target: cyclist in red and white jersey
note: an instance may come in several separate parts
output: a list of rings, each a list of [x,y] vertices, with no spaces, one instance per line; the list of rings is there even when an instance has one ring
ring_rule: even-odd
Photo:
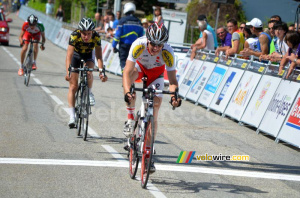
[[[45,30],[44,26],[42,22],[38,21],[38,18],[32,14],[28,17],[28,18],[26,22],[23,23],[22,29],[20,34],[19,37],[20,46],[22,46],[21,55],[21,63],[20,68],[17,75],[21,76],[24,74],[23,67],[23,65],[28,47],[29,43],[28,41],[23,41],[25,40],[29,40],[31,39],[35,41],[40,41],[40,37],[42,36],[42,41],[41,50],[44,50],[44,44],[46,40],[44,30]],[[33,62],[32,69],[35,70],[37,69],[36,65],[36,61],[38,53],[38,43],[33,43],[34,49],[34,58]]]
[[[146,36],[138,38],[131,46],[124,70],[123,77],[124,99],[127,104],[128,120],[125,124],[123,132],[126,137],[129,137],[133,134],[134,126],[135,98],[136,99],[135,93],[131,94],[130,91],[131,84],[145,76],[147,76],[147,86],[151,86],[153,85],[159,90],[164,90],[164,80],[163,76],[165,68],[166,69],[169,80],[169,91],[174,92],[178,85],[176,78],[176,72],[174,56],[174,52],[171,46],[166,43],[168,40],[168,30],[163,24],[159,25],[155,23],[148,27],[146,32]],[[158,113],[162,100],[162,94],[158,94],[154,101],[154,115],[155,131],[157,131],[157,123]],[[171,95],[171,105],[178,108],[181,104],[181,100],[179,97],[176,101],[174,95]],[[151,166],[151,172],[155,171],[154,163],[152,161]]]

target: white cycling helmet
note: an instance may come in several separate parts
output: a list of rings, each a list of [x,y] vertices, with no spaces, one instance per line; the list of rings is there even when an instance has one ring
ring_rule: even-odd
[[[131,11],[134,12],[136,11],[136,7],[134,3],[130,2],[129,2],[125,4],[124,7],[123,13],[126,14],[126,13]]]
[[[89,18],[82,18],[78,25],[78,29],[80,29],[82,31],[90,31],[95,29],[95,25],[93,21]]]
[[[166,28],[164,24],[158,25],[156,22],[149,26],[146,32],[146,36],[148,40],[149,41],[153,43],[158,45],[163,44],[167,42],[169,37],[167,28]]]

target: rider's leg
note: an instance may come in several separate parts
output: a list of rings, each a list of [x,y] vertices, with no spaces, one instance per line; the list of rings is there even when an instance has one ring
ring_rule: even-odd
[[[89,89],[91,89],[93,84],[93,73],[92,72],[88,72],[88,85]],[[94,64],[95,66],[94,62],[90,61],[87,61],[86,64],[88,67],[89,68],[94,68]]]
[[[22,48],[21,53],[21,63],[20,68],[23,68],[23,66],[26,54],[28,47],[28,43],[25,43]]]
[[[71,79],[69,81],[69,87],[68,98],[68,102],[70,110],[70,120],[75,118],[75,94],[78,88],[78,78],[79,74],[75,72],[72,72],[71,75]]]
[[[38,53],[38,43],[35,43],[33,44],[34,48],[34,58],[33,62],[36,63],[36,61]]]

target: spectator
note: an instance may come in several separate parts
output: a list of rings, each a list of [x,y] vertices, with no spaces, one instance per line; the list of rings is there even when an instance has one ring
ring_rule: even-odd
[[[54,5],[52,1],[53,0],[48,0],[48,3],[46,5],[46,15],[53,16],[54,12]]]
[[[245,36],[245,41],[244,48],[250,48],[250,49],[255,51],[256,50],[257,50],[258,37],[254,34],[252,34],[251,29],[250,31],[251,26],[248,26],[246,25],[243,32]]]
[[[232,47],[227,49],[226,49],[225,53],[227,57],[231,55],[237,54],[241,51],[243,50],[244,45],[245,41],[243,33],[238,30],[238,27],[237,22],[235,19],[231,19],[227,21],[227,28],[229,33],[232,34],[232,41],[231,39]]]
[[[110,27],[113,28],[113,24],[115,19],[115,15],[111,12],[108,12],[107,16],[108,15],[109,22],[107,24],[106,22],[105,29],[105,33],[107,33],[107,29]]]
[[[287,79],[298,64],[299,65],[300,65],[300,61],[299,61],[298,57],[300,57],[300,36],[298,32],[294,31],[290,31],[289,33],[288,31],[284,39],[288,46],[289,47],[288,52],[283,57],[280,63],[279,70],[279,74],[287,63],[288,62],[290,62],[290,66],[288,72],[286,76]]]
[[[136,5],[131,2],[127,2],[124,6],[123,14],[126,15],[120,19],[115,34],[112,44],[113,49],[115,54],[118,50],[117,51],[116,47],[119,42],[119,53],[120,63],[122,71],[122,73],[125,66],[125,65],[129,52],[131,45],[137,38],[143,36],[143,29],[142,25],[140,21],[134,14],[136,10]],[[135,32],[135,35],[130,33]]]
[[[109,27],[107,30],[106,37],[108,39],[112,39],[114,35],[114,31],[113,28]]]
[[[148,23],[149,23],[147,19],[145,18],[144,17],[141,21],[142,25],[144,30],[143,35],[145,35],[146,31],[149,26]]]
[[[298,30],[299,33],[300,31],[300,27],[298,23],[298,27],[296,22],[294,27],[296,32]]]
[[[105,15],[103,18],[103,28],[99,30],[96,28],[97,30],[95,31],[99,31],[97,32],[101,33],[105,34],[108,27],[109,27],[108,23],[109,25],[109,19],[108,15]]]
[[[257,57],[260,57],[261,55],[265,55],[269,54],[270,50],[271,37],[267,33],[263,32],[263,25],[261,20],[257,18],[254,18],[249,22],[245,24],[252,27],[250,29],[253,35],[254,33],[258,38],[257,49],[254,49],[246,48],[239,53],[243,55],[246,56],[248,56],[253,55]]]
[[[287,44],[284,40],[285,36],[286,35],[288,31],[288,27],[286,23],[282,22],[278,22],[274,25],[275,33],[277,40],[275,44],[274,42],[274,49],[271,49],[271,55],[266,59],[269,59],[274,62],[281,61],[282,57],[288,52],[288,48],[289,48]]]
[[[239,29],[242,33],[243,32],[246,25],[246,23],[244,22],[242,22],[239,27]]]
[[[196,51],[200,49],[213,50],[214,50],[214,41],[212,33],[207,30],[207,23],[204,21],[199,21],[198,23],[199,29],[202,33],[201,43],[196,44],[197,42],[191,46],[192,50],[191,54],[190,59],[193,60],[196,54]]]
[[[59,4],[59,8],[57,10],[56,15],[56,19],[62,22],[64,18],[64,11],[61,4],[60,6]]]
[[[280,21],[281,23],[281,17],[278,15],[273,15],[272,17],[271,15],[270,21]]]
[[[104,30],[104,17],[99,14],[101,13],[95,13],[95,27],[96,25],[95,31],[97,32],[101,32],[99,31]]]
[[[288,28],[289,31],[295,31],[295,27],[294,24],[290,24]]]
[[[149,20],[148,23],[148,27],[152,25],[154,22],[153,20]]]
[[[268,22],[268,29],[271,37],[274,38],[275,36],[275,32],[273,27],[274,25],[277,21],[275,20],[271,20],[269,21]]]
[[[162,17],[161,11],[161,7],[157,6],[156,6],[154,10],[155,21],[154,19],[154,21],[160,25],[164,23],[164,21]]]
[[[231,41],[232,35],[226,31],[228,30],[225,29],[225,27],[221,27],[217,29],[217,34],[221,41],[221,45],[222,47],[227,46],[231,47],[232,45],[231,46]]]
[[[116,12],[116,17],[113,23],[113,27],[111,27],[115,30],[117,27],[119,20],[121,17],[121,12],[119,11]]]
[[[218,46],[218,43],[215,31],[214,30],[208,23],[207,19],[205,15],[199,15],[198,18],[197,23],[198,25],[198,21],[205,21],[207,24],[207,30],[211,32],[213,36],[214,40],[214,44],[215,50]],[[202,32],[200,32],[199,38],[203,37],[202,36]]]

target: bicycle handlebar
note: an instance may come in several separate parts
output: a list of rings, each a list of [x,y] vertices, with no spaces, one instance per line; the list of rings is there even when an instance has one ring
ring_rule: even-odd
[[[89,68],[86,66],[82,68],[75,68],[70,65],[68,69],[69,73],[69,78],[71,74],[71,72],[80,71],[84,71],[88,72],[89,70],[89,72],[96,71],[101,71],[99,72],[103,73],[104,76],[106,76],[105,73],[105,66],[103,66],[103,69],[99,68],[95,69],[96,68]]]
[[[23,39],[22,45],[23,43],[24,45],[25,40],[26,41],[33,43],[38,43],[42,45],[44,45],[44,43],[34,40],[29,40]]]

